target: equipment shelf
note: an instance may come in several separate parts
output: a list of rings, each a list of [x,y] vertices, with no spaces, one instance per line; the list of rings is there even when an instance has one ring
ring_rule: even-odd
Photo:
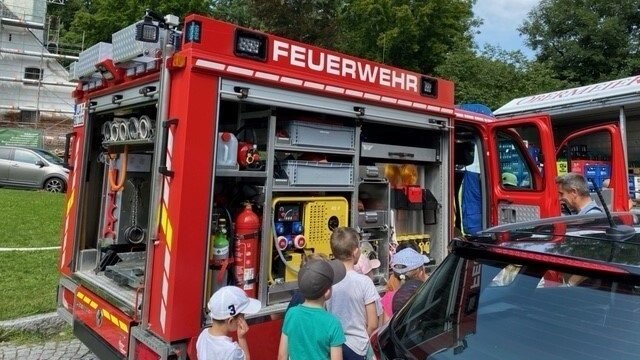
[[[216,176],[225,177],[251,178],[267,178],[267,171],[260,171],[240,170],[220,168],[216,168]]]

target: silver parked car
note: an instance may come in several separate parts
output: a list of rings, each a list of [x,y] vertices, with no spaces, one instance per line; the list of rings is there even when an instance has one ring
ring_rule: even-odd
[[[0,146],[0,186],[36,188],[52,192],[64,192],[67,186],[69,170],[63,166],[63,160],[54,154],[44,149],[30,148],[15,146]]]

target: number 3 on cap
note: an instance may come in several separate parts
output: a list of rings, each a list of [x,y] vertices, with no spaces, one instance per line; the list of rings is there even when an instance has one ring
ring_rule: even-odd
[[[236,314],[236,310],[234,305],[233,304],[228,306],[229,312],[230,315],[233,316]]]

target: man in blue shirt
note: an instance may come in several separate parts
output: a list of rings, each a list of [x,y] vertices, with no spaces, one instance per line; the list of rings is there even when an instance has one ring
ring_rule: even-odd
[[[583,214],[602,213],[603,210],[598,206],[596,202],[591,199],[587,181],[583,175],[576,173],[567,173],[557,177],[556,180],[560,202],[568,206],[572,214],[582,215]]]

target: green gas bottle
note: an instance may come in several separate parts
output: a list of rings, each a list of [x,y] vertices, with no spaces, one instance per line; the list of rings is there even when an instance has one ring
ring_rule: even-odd
[[[214,252],[213,257],[214,263],[221,263],[227,260],[229,256],[229,243],[227,233],[227,228],[226,221],[223,217],[218,220],[218,228],[214,236],[213,245],[213,250]]]

